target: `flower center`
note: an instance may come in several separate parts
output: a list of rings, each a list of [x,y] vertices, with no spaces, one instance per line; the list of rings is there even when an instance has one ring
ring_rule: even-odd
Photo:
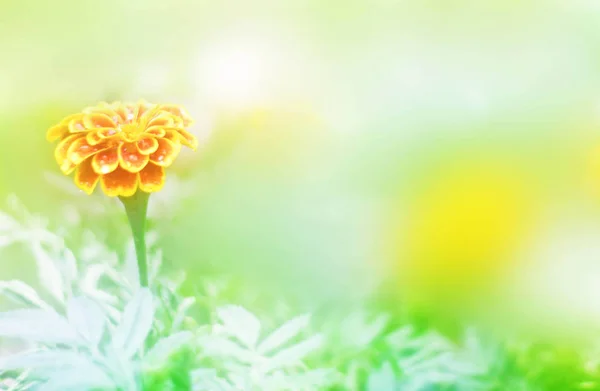
[[[143,128],[138,124],[133,123],[135,124],[123,124],[119,126],[121,132],[125,133],[125,134],[134,136],[143,133]]]

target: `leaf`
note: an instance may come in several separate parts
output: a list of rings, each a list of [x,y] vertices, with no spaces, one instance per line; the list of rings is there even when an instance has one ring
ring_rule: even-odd
[[[74,345],[82,342],[74,328],[69,324],[67,320],[55,312],[50,310],[34,309],[23,309],[0,313],[0,336],[14,338],[19,338],[36,342],[69,344]]]
[[[38,244],[34,244],[32,247],[36,262],[38,271],[38,277],[41,283],[44,287],[49,292],[61,303],[64,303],[63,280],[60,270],[44,249]]]
[[[218,377],[216,369],[197,369],[191,373],[193,384],[193,391],[236,391],[237,389],[230,384],[225,380]]]
[[[43,309],[51,309],[52,307],[41,299],[35,290],[27,284],[18,280],[12,280],[10,281],[0,281],[0,293],[14,301],[21,304],[25,304],[29,306],[34,306]]]
[[[202,353],[210,357],[228,358],[250,364],[257,362],[261,357],[252,351],[242,347],[234,341],[223,337],[214,336],[210,336],[199,340],[199,344],[203,349]]]
[[[309,354],[318,349],[324,344],[324,335],[318,334],[293,346],[283,350],[272,356],[267,366],[269,371],[270,370],[292,366],[299,364],[303,358],[304,358]]]
[[[337,380],[338,375],[334,370],[328,369],[316,369],[314,370],[309,370],[303,373],[288,375],[282,372],[275,372],[272,376],[267,376],[264,380],[262,389],[269,390],[321,390],[325,389]],[[390,391],[391,390],[385,389],[385,391]],[[383,389],[376,391],[384,391]]]
[[[178,306],[177,310],[171,325],[172,330],[178,330],[181,326],[185,318],[187,312],[192,305],[195,304],[196,300],[194,297],[185,297]]]
[[[378,371],[373,373],[368,377],[367,386],[367,391],[377,391],[388,390],[392,391],[397,389],[396,377],[390,363],[386,362]]]
[[[411,325],[405,326],[391,333],[386,336],[386,342],[395,348],[399,350],[404,349],[408,346],[411,341],[413,337],[414,331]]]
[[[100,306],[93,300],[83,297],[70,299],[67,306],[67,316],[69,321],[81,336],[93,346],[98,346],[103,336],[106,320],[104,312]]]
[[[44,391],[72,391],[96,389],[114,389],[116,385],[106,373],[86,356],[70,351],[44,351],[24,354],[17,356],[9,357],[4,367],[8,368],[17,369],[26,368],[39,377],[48,377],[48,381],[42,386]]]
[[[373,322],[365,326],[365,328],[356,336],[355,341],[355,345],[362,347],[369,345],[378,335],[380,335],[388,323],[389,319],[389,315],[383,314],[377,317]]]
[[[243,344],[252,349],[254,348],[258,339],[261,327],[260,322],[256,317],[256,316],[240,306],[229,305],[217,309],[217,315],[223,324],[226,332],[239,340]]]
[[[310,315],[303,315],[292,319],[277,329],[266,338],[263,341],[258,347],[257,351],[261,354],[265,354],[283,345],[293,338],[310,324]]]
[[[77,263],[76,259],[73,253],[70,249],[66,248],[62,250],[62,260],[64,273],[64,277],[66,278],[68,284],[71,285],[75,281],[77,281],[79,277]]]
[[[135,248],[133,239],[128,241],[126,249],[123,271],[126,280],[136,289],[140,287],[138,263],[137,262],[137,257],[135,252]]]
[[[43,387],[43,391],[69,391],[92,390],[114,390],[117,385],[105,374],[103,372],[92,370],[83,371],[70,369],[54,372]]]
[[[370,344],[383,330],[387,324],[389,319],[388,315],[383,314],[377,317],[374,321],[369,323],[367,320],[367,315],[362,311],[358,311],[351,314],[342,322],[341,329],[341,335],[345,343],[351,346],[361,348]]]
[[[153,346],[144,358],[144,366],[150,369],[160,369],[169,360],[170,356],[189,343],[193,337],[193,333],[186,331],[173,334],[161,340]]]
[[[151,329],[155,310],[152,293],[146,288],[141,288],[126,306],[120,323],[114,333],[112,341],[114,347],[123,351],[128,358],[133,356],[142,346]]]
[[[33,371],[37,376],[45,377],[53,375],[58,371],[64,371],[72,373],[84,373],[91,377],[108,379],[103,370],[97,365],[91,361],[90,357],[74,351],[66,350],[49,350],[47,351],[38,351],[22,353],[7,357],[0,365],[3,370],[27,369]]]

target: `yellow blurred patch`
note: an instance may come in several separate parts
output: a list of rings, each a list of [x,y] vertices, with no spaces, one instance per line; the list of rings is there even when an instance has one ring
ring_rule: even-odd
[[[403,217],[399,218],[394,233],[395,258],[399,263],[400,282],[403,289],[420,298],[449,299],[477,293],[513,267],[519,259],[518,251],[531,231],[532,215],[536,205],[533,188],[525,171],[508,162],[491,159],[473,159],[448,165],[434,173],[416,190],[404,208]]]

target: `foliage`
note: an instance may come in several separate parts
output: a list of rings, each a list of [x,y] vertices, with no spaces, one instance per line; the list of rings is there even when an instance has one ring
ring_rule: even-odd
[[[325,315],[307,314],[288,306],[293,315],[281,323],[275,309],[247,308],[236,303],[250,303],[226,288],[227,281],[213,276],[197,283],[205,289],[188,296],[181,294],[186,275],[163,270],[160,250],[151,245],[151,291],[138,285],[131,248],[120,258],[90,233],[81,248],[71,248],[42,220],[28,213],[13,197],[10,202],[12,214],[0,214],[3,247],[26,242],[38,267],[38,289],[20,280],[0,281],[0,294],[16,303],[16,308],[0,313],[0,337],[23,341],[23,350],[0,358],[0,390],[125,390],[179,390],[212,391],[253,390],[267,391],[290,390],[356,390],[375,391],[398,390],[450,390],[463,391],[596,389],[599,376],[590,357],[582,353],[564,352],[555,347],[495,340],[474,328],[465,326],[463,339],[454,342],[434,329],[419,330],[397,314],[380,313],[363,303],[342,315],[333,311]]]

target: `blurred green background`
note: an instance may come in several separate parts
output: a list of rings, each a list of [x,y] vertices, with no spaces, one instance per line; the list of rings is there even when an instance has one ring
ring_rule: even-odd
[[[600,7],[593,1],[394,1],[193,1],[1,1],[0,5],[0,196],[17,195],[28,208],[58,226],[68,210],[82,229],[92,230],[117,249],[129,238],[120,204],[99,194],[88,197],[61,175],[53,159],[53,146],[45,141],[45,131],[63,117],[102,100],[143,100],[183,104],[197,121],[192,132],[203,141],[198,153],[185,153],[169,171],[166,189],[151,198],[153,222],[170,268],[186,270],[190,287],[199,277],[214,274],[234,275],[259,287],[314,303],[352,302],[374,293],[385,303],[415,303],[444,313],[477,315],[502,325],[543,321],[559,330],[600,324],[600,241],[600,192]],[[31,275],[34,265],[22,251],[2,256],[1,279]],[[65,233],[75,241],[79,232]]]

